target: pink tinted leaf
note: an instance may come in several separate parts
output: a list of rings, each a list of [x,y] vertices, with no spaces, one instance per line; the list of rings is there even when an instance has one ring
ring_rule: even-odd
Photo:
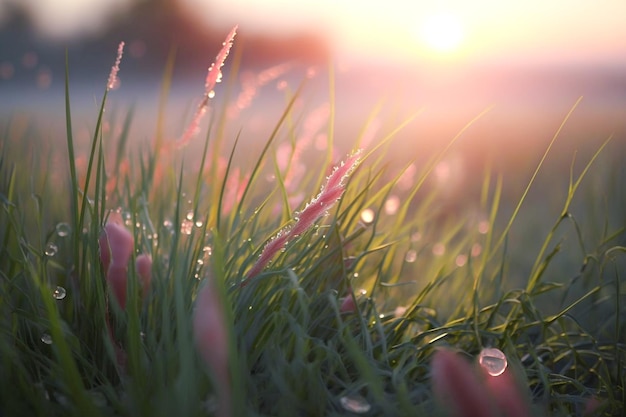
[[[355,300],[353,296],[351,294],[340,299],[341,302],[339,310],[342,313],[353,313],[357,311]]]
[[[105,225],[103,233],[106,236],[103,242],[108,249],[111,263],[115,265],[126,265],[128,262],[132,254],[134,242],[133,236],[128,229],[117,223],[109,222]],[[103,250],[101,246],[101,254]]]
[[[142,295],[144,298],[150,288],[151,284],[152,276],[152,260],[150,256],[142,253],[143,254],[138,255],[135,261],[135,266],[137,274],[138,274],[142,290]]]
[[[220,300],[210,280],[199,292],[196,298],[196,305],[193,320],[193,331],[195,343],[198,352],[210,370],[218,386],[219,416],[225,417],[230,416],[230,377],[228,367],[229,354],[228,337],[228,331]]]
[[[122,265],[112,264],[109,269],[107,273],[107,282],[119,305],[121,309],[125,309],[126,303],[127,279],[128,271],[127,267]]]
[[[495,417],[489,396],[477,374],[469,363],[454,352],[442,349],[435,352],[431,362],[432,386],[434,394],[438,401],[456,417],[472,417],[476,416],[489,417]]]
[[[524,394],[509,368],[508,368],[500,375],[496,376],[492,376],[483,370],[485,377],[485,385],[491,396],[495,401],[503,413],[508,417],[530,417],[531,415],[529,404],[530,400]]]

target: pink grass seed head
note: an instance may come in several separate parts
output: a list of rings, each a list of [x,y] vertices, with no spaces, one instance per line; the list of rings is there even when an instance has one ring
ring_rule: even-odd
[[[116,59],[114,64],[111,69],[108,79],[107,86],[107,90],[111,90],[115,88],[119,82],[118,77],[119,68],[121,61],[125,44],[122,40],[118,47]]]
[[[176,146],[179,148],[186,146],[189,142],[197,133],[201,122],[207,112],[209,99],[213,97],[215,85],[221,81],[222,75],[221,69],[223,66],[233,44],[238,26],[236,25],[231,30],[223,43],[221,48],[214,61],[209,68],[207,74],[205,81],[205,90],[204,95],[190,123],[179,140],[177,141]]]
[[[321,189],[320,193],[312,200],[308,203],[302,211],[296,213],[296,221],[293,226],[283,229],[265,245],[258,260],[248,272],[242,286],[250,279],[259,274],[271,260],[277,252],[281,250],[288,241],[301,235],[313,226],[341,197],[345,189],[345,181],[348,177],[358,165],[360,161],[359,150],[350,156],[347,160],[334,168],[326,183]]]

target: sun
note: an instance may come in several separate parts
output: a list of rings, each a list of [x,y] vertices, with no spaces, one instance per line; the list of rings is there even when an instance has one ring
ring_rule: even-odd
[[[445,12],[441,12],[427,17],[418,25],[417,32],[417,36],[420,42],[433,51],[441,53],[450,53],[459,49],[464,39],[464,34],[463,27],[459,18],[453,14]]]

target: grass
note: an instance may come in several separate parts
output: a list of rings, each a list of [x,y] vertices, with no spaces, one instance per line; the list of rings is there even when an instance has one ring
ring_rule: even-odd
[[[483,347],[497,347],[505,353],[510,367],[530,399],[532,415],[581,415],[591,400],[598,404],[592,415],[620,415],[626,411],[624,322],[625,206],[622,162],[610,156],[623,151],[610,137],[582,163],[573,159],[567,185],[552,224],[546,222],[532,194],[537,188],[552,192],[542,181],[558,132],[529,176],[527,186],[513,202],[503,199],[507,184],[500,173],[486,169],[477,191],[462,194],[463,210],[442,216],[442,192],[427,182],[456,139],[414,172],[415,165],[396,166],[384,157],[395,136],[411,119],[383,132],[377,145],[365,149],[360,165],[346,181],[344,196],[312,228],[288,242],[261,273],[242,284],[269,239],[294,222],[298,212],[318,193],[333,165],[334,91],[332,80],[327,152],[302,151],[298,139],[306,113],[293,106],[306,89],[287,91],[285,108],[252,165],[237,162],[245,152],[237,136],[230,154],[223,154],[227,108],[215,109],[196,155],[170,148],[163,136],[164,109],[157,122],[154,146],[133,149],[129,135],[132,113],[119,122],[104,112],[110,90],[105,89],[87,148],[74,143],[69,68],[66,74],[66,152],[41,139],[43,125],[22,129],[18,117],[4,121],[0,154],[0,380],[0,415],[13,416],[200,416],[218,413],[224,383],[230,385],[232,416],[445,415],[432,394],[430,361],[437,349],[450,348],[474,359]],[[129,262],[128,301],[124,311],[111,299],[97,241],[108,218],[118,214],[134,238],[133,260],[141,252],[152,255],[152,284],[147,297],[141,298],[134,262]],[[220,380],[215,368],[205,362],[194,341],[194,298],[206,280],[213,284],[221,306],[216,312],[227,328],[229,380]],[[343,297],[355,297],[355,311],[342,310]],[[118,135],[104,128],[104,122],[123,126]],[[285,165],[276,151],[282,145],[290,157]],[[117,349],[125,351],[126,361],[121,367]],[[171,64],[163,84],[170,85]]]

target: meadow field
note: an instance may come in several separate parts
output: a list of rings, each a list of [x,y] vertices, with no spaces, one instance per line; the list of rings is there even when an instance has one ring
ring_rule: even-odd
[[[18,88],[5,85],[0,111],[0,416],[447,416],[578,416],[623,415],[626,401],[626,281],[626,105],[619,89],[564,82],[540,96],[533,95],[530,80],[519,73],[514,84],[486,89],[488,75],[458,76],[398,73],[384,67],[356,73],[340,66],[241,68],[232,30],[203,80],[175,79],[175,58],[165,64],[158,77],[125,83],[123,44],[109,74],[73,81],[71,65],[66,66],[63,84],[22,96]],[[459,87],[443,92],[444,80]]]

